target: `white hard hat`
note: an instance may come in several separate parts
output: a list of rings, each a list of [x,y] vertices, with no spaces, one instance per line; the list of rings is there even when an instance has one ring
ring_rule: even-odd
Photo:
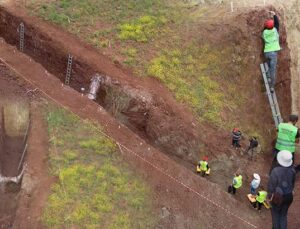
[[[284,167],[288,167],[292,165],[293,161],[292,160],[292,154],[291,152],[286,150],[284,150],[280,151],[277,155],[277,160],[280,165]]]
[[[255,173],[254,172],[253,176],[256,180],[260,180],[260,178],[259,174]]]

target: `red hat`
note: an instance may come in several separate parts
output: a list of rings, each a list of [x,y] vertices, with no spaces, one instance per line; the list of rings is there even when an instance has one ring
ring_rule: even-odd
[[[204,158],[203,156],[203,161],[208,161],[208,157],[206,155]]]
[[[274,25],[274,20],[270,19],[271,20],[267,20],[264,25],[265,27],[265,28],[269,29],[273,29]]]
[[[236,132],[240,130],[238,128],[234,128],[233,131],[234,132]]]

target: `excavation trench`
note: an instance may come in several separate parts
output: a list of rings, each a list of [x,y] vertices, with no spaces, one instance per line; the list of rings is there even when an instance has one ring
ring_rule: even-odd
[[[119,66],[114,65],[93,48],[77,40],[72,36],[51,25],[25,15],[19,12],[12,12],[5,8],[0,8],[0,37],[4,38],[6,42],[19,48],[19,27],[22,22],[25,26],[25,40],[24,53],[40,64],[64,83],[66,74],[67,58],[69,54],[73,55],[73,60],[70,87],[81,93],[87,94],[90,86],[92,77],[98,73],[102,78],[96,102],[134,132],[145,140],[185,166],[194,169],[194,164],[199,158],[199,149],[210,153],[218,159],[212,167],[215,175],[210,177],[210,181],[226,186],[231,180],[232,173],[242,166],[245,174],[251,174],[261,166],[260,171],[267,170],[264,163],[249,163],[230,149],[230,137],[226,131],[208,124],[200,124],[190,115],[185,115],[188,111],[179,109],[176,103],[170,103],[164,94],[154,93],[152,87],[150,91],[138,86],[140,82],[125,76],[126,72]],[[270,129],[264,128],[273,126],[272,119],[265,95],[257,92],[261,82],[259,67],[260,59],[255,57],[261,54],[260,50],[251,48],[260,45],[260,40],[255,37],[251,40],[248,36],[249,31],[238,28],[232,32],[229,27],[224,36],[230,36],[224,46],[231,45],[235,42],[239,45],[239,49],[245,49],[247,53],[238,53],[244,55],[252,69],[247,71],[248,82],[251,87],[256,88],[255,95],[249,101],[249,108],[241,109],[248,120],[258,117],[258,121],[255,125],[262,125],[266,135],[271,136]],[[284,49],[281,53],[278,74],[279,83],[277,89],[280,106],[283,110],[283,117],[287,117],[290,112],[289,74],[289,49]],[[261,23],[261,12],[257,11],[245,16],[243,22],[248,24],[252,34],[260,34],[257,24]],[[286,47],[286,34],[282,26],[283,47]],[[244,182],[247,183],[247,175]],[[159,91],[160,86],[156,84]],[[86,104],[82,104],[83,109]]]
[[[9,228],[13,225],[17,204],[18,194],[20,190],[23,172],[24,172],[23,162],[24,157],[21,156],[26,154],[26,139],[29,121],[29,110],[27,104],[20,102],[21,98],[7,100],[1,97],[0,100],[0,164],[0,212],[1,228]],[[5,86],[4,82],[0,81],[2,87]],[[0,73],[1,77],[5,77],[2,74],[2,70]]]
[[[77,40],[72,36],[51,25],[42,22],[27,16],[23,13],[13,12],[5,8],[0,8],[0,37],[4,38],[7,43],[19,47],[20,29],[20,24],[25,23],[24,52],[63,82],[65,82],[68,55],[72,54],[73,58],[70,87],[81,93],[87,94],[92,78],[97,73],[103,77],[101,83],[96,102],[104,108],[121,122],[148,142],[176,160],[181,164],[193,169],[195,161],[199,160],[199,150],[213,154],[218,159],[220,174],[231,176],[233,170],[240,166],[239,157],[234,162],[228,158],[232,155],[229,142],[228,132],[207,123],[198,123],[190,111],[176,102],[167,91],[163,91],[159,84],[150,84],[149,88],[140,86],[142,82],[129,76],[120,66],[115,66],[93,48]],[[261,79],[259,69],[260,58],[251,58],[261,54],[260,50],[251,48],[260,45],[258,37],[261,32],[257,24],[262,23],[261,14],[266,14],[266,9],[249,13],[243,19],[248,25],[252,34],[257,34],[251,40],[248,36],[249,31],[243,28],[227,28],[220,37],[228,37],[224,41],[224,46],[234,43],[239,47],[235,50],[240,55],[244,55],[251,67],[247,70],[248,84],[255,88],[261,86]],[[278,70],[278,86],[276,90],[281,108],[283,108],[283,118],[287,117],[290,111],[290,95],[289,90],[290,84],[289,61],[289,50],[284,48],[279,59],[281,63]],[[241,109],[246,118],[250,120],[260,116],[254,125],[258,126],[264,124],[263,130],[265,135],[271,136],[269,127],[273,126],[270,112],[265,95],[261,93],[256,93],[249,101],[250,112],[246,109]],[[286,47],[286,35],[284,25],[281,29],[282,37],[282,46]],[[216,183],[222,183],[226,182],[224,178],[231,179],[222,176]],[[224,166],[224,160],[229,166]],[[244,54],[240,50],[246,50]]]
[[[174,158],[186,161],[194,162],[197,158],[190,152],[198,152],[197,134],[190,129],[192,123],[183,119],[171,106],[161,98],[157,98],[148,92],[132,86],[102,72],[102,69],[87,62],[82,56],[73,54],[71,50],[67,50],[62,43],[56,41],[53,33],[46,34],[34,25],[30,23],[30,19],[25,19],[16,15],[4,8],[0,8],[0,36],[4,38],[6,42],[19,48],[20,28],[20,24],[24,23],[25,27],[24,44],[24,52],[58,78],[64,83],[66,78],[67,59],[69,54],[73,56],[71,77],[69,86],[81,93],[87,94],[91,82],[91,78],[97,74],[101,75],[104,79],[98,92],[96,102],[104,108],[121,122],[148,142]]]

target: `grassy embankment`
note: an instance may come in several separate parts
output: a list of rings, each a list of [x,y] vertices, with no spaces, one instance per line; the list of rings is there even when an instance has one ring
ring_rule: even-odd
[[[50,228],[137,228],[152,228],[155,222],[151,202],[151,191],[144,182],[129,169],[125,162],[123,162],[119,156],[118,149],[114,143],[103,135],[96,126],[87,121],[83,121],[62,109],[52,107],[47,109],[47,121],[51,147],[50,158],[50,170],[51,174],[58,177],[58,181],[52,188],[51,195],[49,196],[46,208],[43,214],[43,221],[46,226]]]
[[[80,0],[63,0],[59,1],[53,0],[46,3],[34,0],[28,3],[28,9],[47,20],[60,25],[68,30],[98,47],[115,61],[120,62],[134,70],[140,76],[145,75],[154,77],[161,81],[173,94],[178,101],[189,105],[200,121],[204,120],[220,126],[231,126],[235,124],[233,120],[219,114],[232,111],[244,102],[243,96],[235,97],[237,83],[231,76],[225,75],[224,70],[232,59],[236,59],[236,65],[243,65],[241,58],[236,58],[232,48],[217,47],[208,41],[199,40],[199,36],[196,32],[197,28],[196,21],[205,13],[205,9],[200,9],[190,14],[188,7],[180,1],[142,0],[138,1],[132,0],[125,1],[121,0],[110,1]]]
[[[173,94],[177,101],[188,105],[200,122],[205,121],[229,131],[235,126],[241,127],[245,136],[257,135],[264,146],[265,129],[254,126],[248,121],[241,118],[239,111],[241,107],[246,107],[249,90],[243,87],[249,83],[243,73],[249,65],[248,60],[241,51],[245,48],[234,43],[223,46],[222,42],[212,42],[197,31],[205,25],[201,20],[207,20],[207,14],[209,10],[205,7],[192,7],[187,3],[177,0],[172,1],[150,0],[129,0],[125,1],[121,0],[108,1],[104,0],[53,0],[46,2],[37,0],[27,2],[27,7],[29,11],[47,20],[62,26],[67,30],[97,47],[114,61],[118,62],[134,71],[135,75],[139,76],[154,77],[164,84]]]

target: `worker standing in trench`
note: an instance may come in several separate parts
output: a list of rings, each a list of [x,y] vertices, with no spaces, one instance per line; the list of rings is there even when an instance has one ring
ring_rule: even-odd
[[[272,225],[274,229],[287,229],[287,218],[288,210],[293,201],[293,194],[296,176],[296,172],[294,166],[293,167],[292,154],[288,151],[282,149],[277,155],[278,166],[273,169],[270,175],[268,183],[268,197],[272,205],[271,211],[272,219]]]
[[[279,151],[284,150],[288,151],[292,153],[292,161],[294,165],[295,157],[295,146],[299,141],[300,133],[299,129],[295,126],[298,121],[298,116],[293,114],[289,116],[289,122],[285,123],[280,123],[278,126],[277,131],[278,131],[276,143],[275,147],[273,151],[273,160],[270,172],[271,174],[272,169],[278,165],[277,159],[277,155]]]
[[[273,11],[269,11],[270,15],[273,18],[267,20],[264,25],[264,29],[262,35],[262,37],[264,41],[264,54],[269,68],[267,73],[268,81],[270,86],[270,90],[273,94],[276,81],[276,76],[277,56],[277,52],[280,51],[279,36],[279,20],[275,12]]]
[[[233,177],[232,186],[231,184],[228,188],[228,193],[232,193],[234,195],[236,194],[236,190],[241,188],[242,186],[242,179],[243,179],[241,174],[238,172],[234,174],[234,179]]]

